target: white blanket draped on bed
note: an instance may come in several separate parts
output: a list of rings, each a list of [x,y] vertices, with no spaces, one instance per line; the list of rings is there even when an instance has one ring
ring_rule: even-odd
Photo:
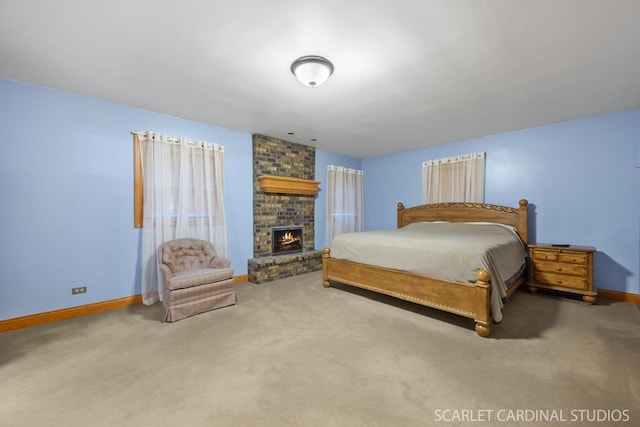
[[[491,276],[491,311],[493,320],[499,323],[502,319],[503,299],[506,295],[507,285],[511,278],[521,272],[525,264],[526,251],[522,242],[512,227],[498,224],[482,223],[459,223],[435,222],[433,223],[413,223],[399,229],[389,230],[381,230],[343,234],[335,237],[331,245],[331,257],[360,263],[416,273],[443,280],[474,283],[476,270],[480,268],[485,269]]]

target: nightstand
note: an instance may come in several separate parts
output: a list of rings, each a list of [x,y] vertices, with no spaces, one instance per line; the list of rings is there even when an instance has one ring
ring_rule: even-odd
[[[582,299],[589,305],[595,302],[597,293],[593,285],[593,253],[597,250],[593,247],[571,246],[555,246],[548,244],[529,244],[529,251],[530,264],[529,273],[529,281],[528,286],[531,293],[535,294],[538,289],[548,289],[582,295]]]

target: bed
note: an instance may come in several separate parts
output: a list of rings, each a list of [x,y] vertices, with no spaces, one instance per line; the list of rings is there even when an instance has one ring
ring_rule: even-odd
[[[490,269],[474,265],[468,267],[475,277],[475,281],[449,280],[415,271],[391,268],[368,262],[353,262],[346,258],[333,257],[331,248],[325,248],[322,255],[323,261],[323,287],[330,287],[332,281],[358,287],[474,319],[476,333],[482,337],[490,336],[492,317],[492,289]],[[517,235],[524,250],[527,243],[527,220],[528,200],[521,199],[517,208],[489,204],[471,203],[449,203],[429,204],[406,208],[399,202],[397,210],[397,228],[400,229],[411,224],[444,222],[453,223],[501,224],[507,228],[511,228]],[[510,278],[508,287],[504,286],[504,293],[499,299],[508,298],[525,281],[524,262],[520,270]]]

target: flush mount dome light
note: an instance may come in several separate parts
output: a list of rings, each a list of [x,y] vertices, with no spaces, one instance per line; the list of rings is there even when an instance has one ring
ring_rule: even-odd
[[[332,63],[324,57],[318,56],[304,56],[294,61],[291,66],[291,71],[302,84],[309,87],[315,87],[323,84],[334,71],[334,67]]]

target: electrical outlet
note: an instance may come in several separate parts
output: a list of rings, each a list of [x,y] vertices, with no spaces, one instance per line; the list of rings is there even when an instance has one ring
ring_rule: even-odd
[[[82,293],[86,293],[87,291],[87,287],[85,286],[81,287],[72,288],[72,295],[80,294]]]

